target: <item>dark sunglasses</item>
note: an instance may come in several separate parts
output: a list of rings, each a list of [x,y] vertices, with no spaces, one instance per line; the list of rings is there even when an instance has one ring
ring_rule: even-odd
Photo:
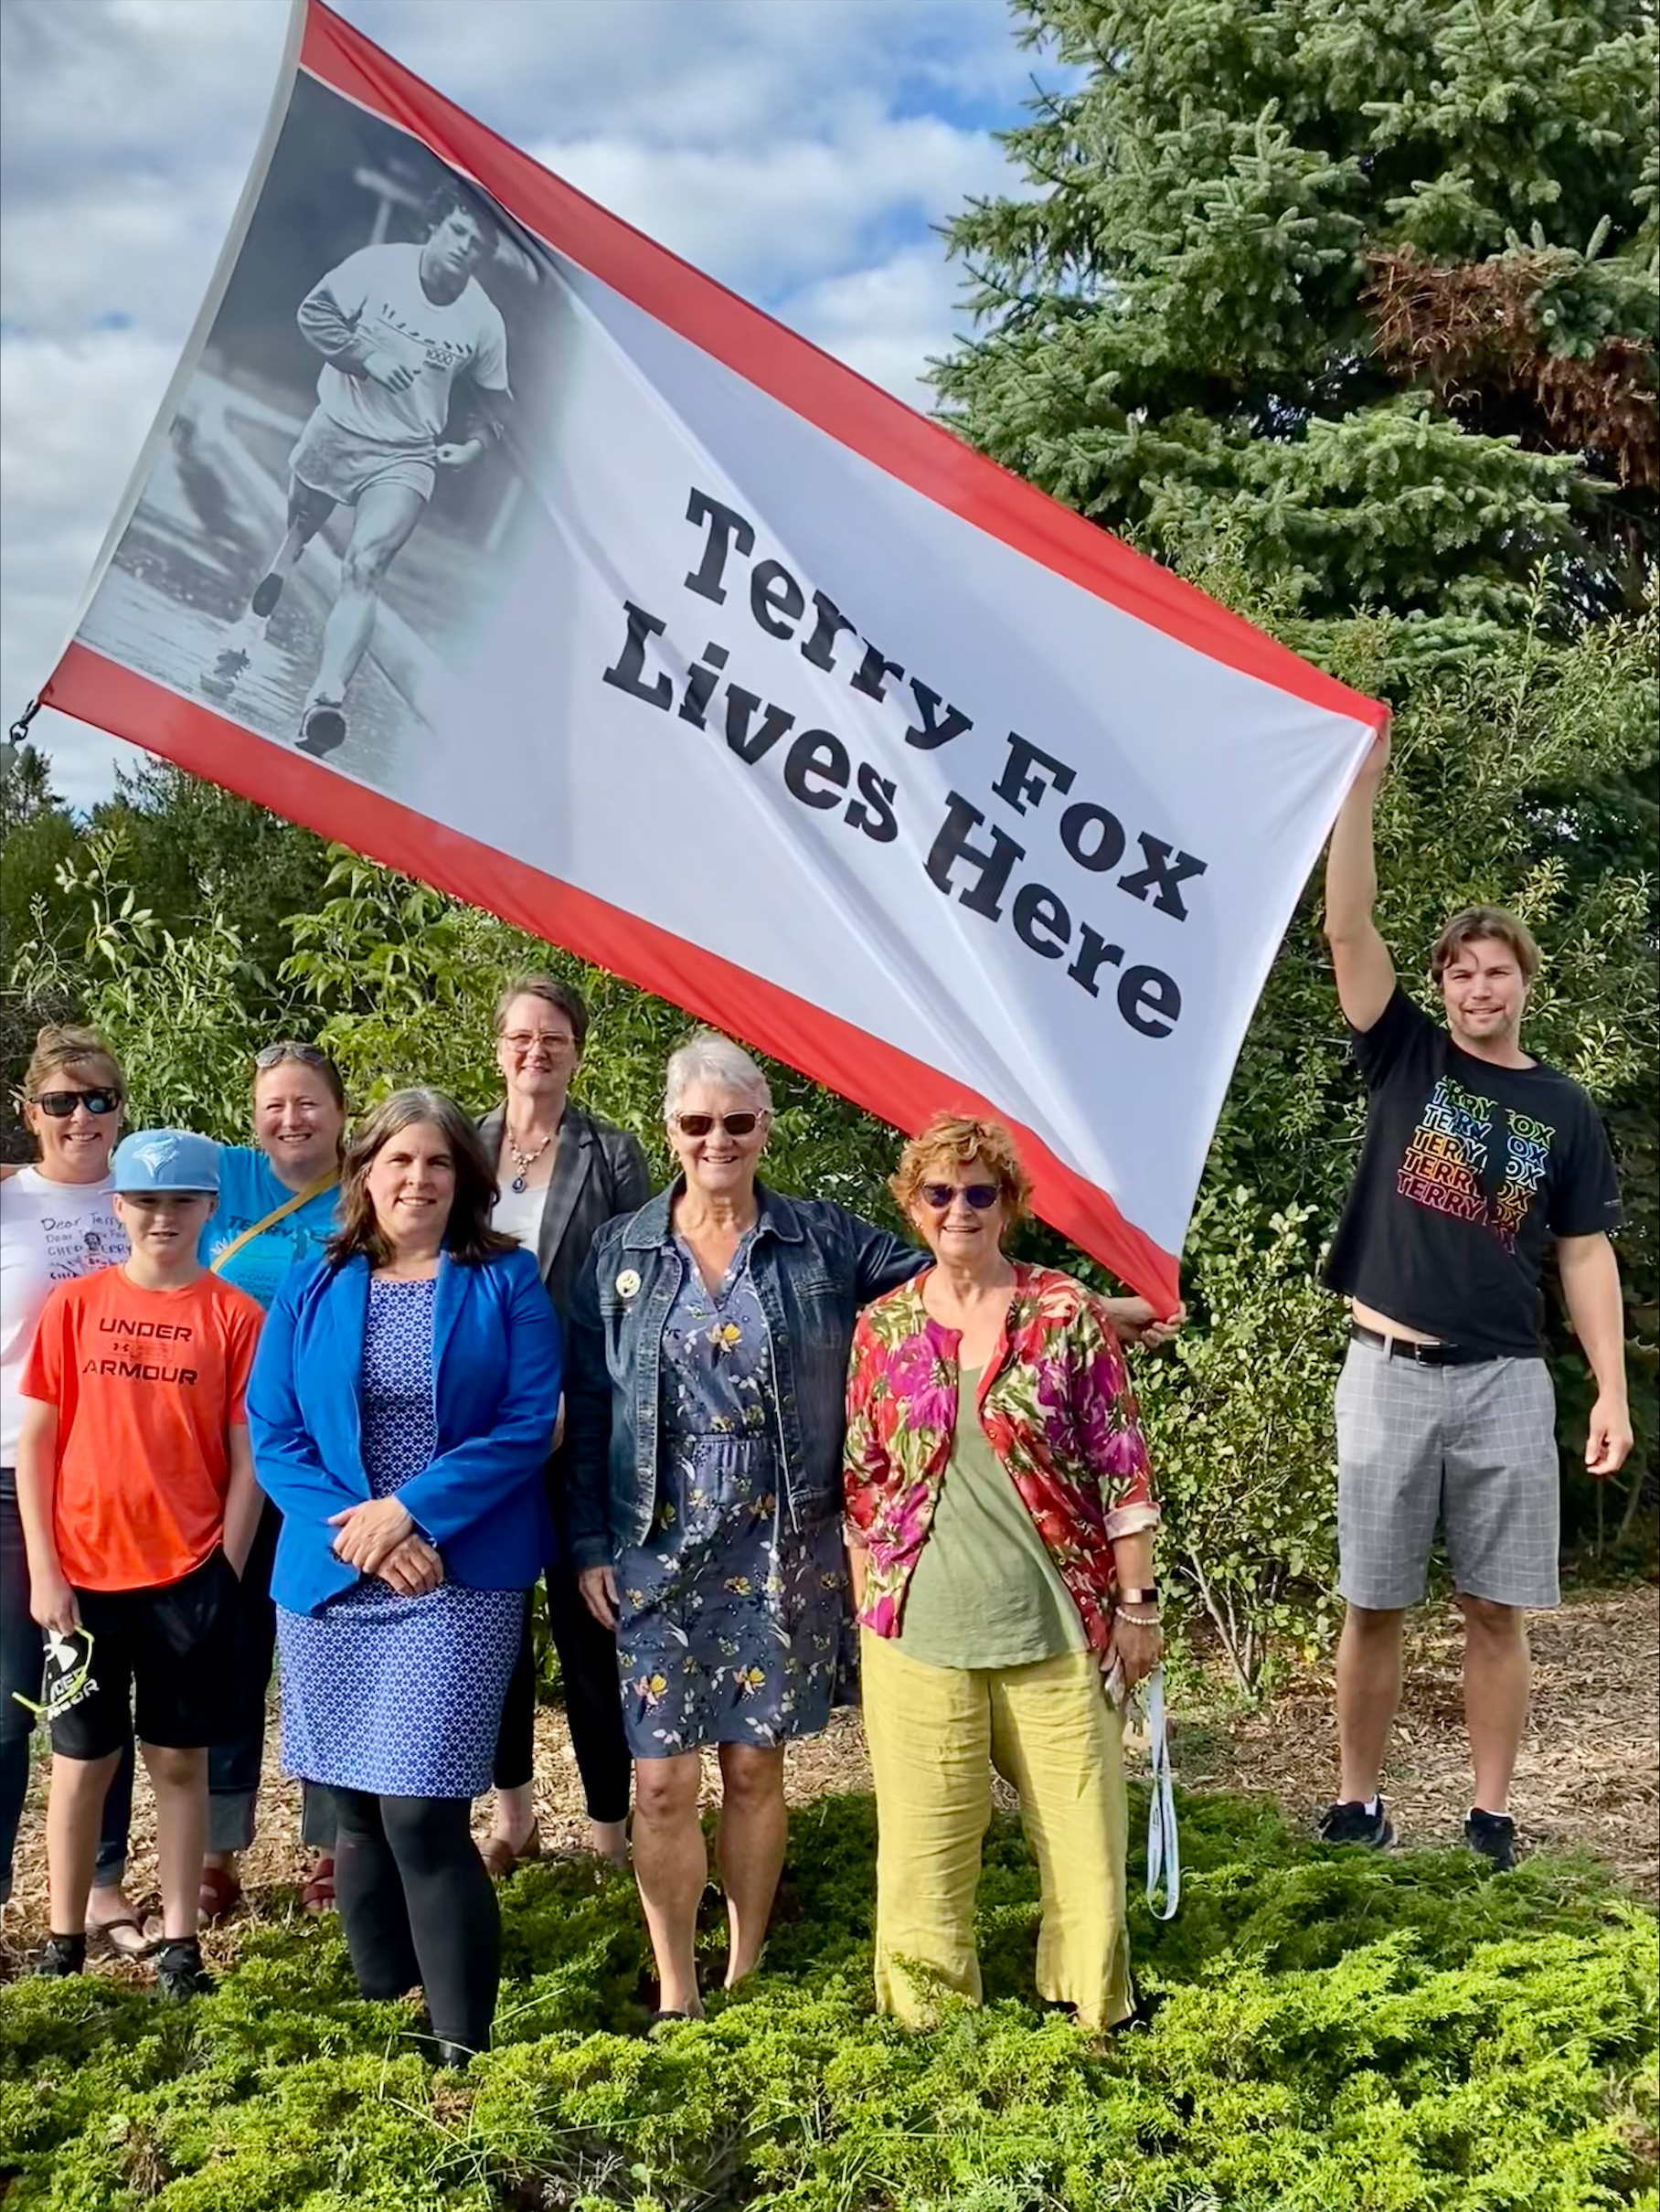
[[[101,1116],[118,1111],[122,1102],[122,1095],[114,1090],[93,1089],[90,1090],[60,1090],[37,1094],[33,1102],[53,1120],[71,1117],[78,1106],[83,1105],[90,1115]]]
[[[328,1054],[319,1048],[309,1044],[285,1041],[272,1044],[260,1049],[255,1056],[254,1064],[257,1070],[262,1072],[287,1062],[293,1061],[314,1067],[333,1069],[334,1064]]]
[[[996,1205],[1001,1196],[999,1186],[994,1184],[978,1183],[963,1186],[937,1183],[925,1183],[920,1187],[920,1195],[925,1204],[932,1210],[942,1213],[948,1210],[956,1196],[962,1196],[974,1211],[985,1211]]]
[[[752,1133],[763,1116],[756,1111],[742,1111],[719,1116],[703,1112],[676,1113],[676,1125],[683,1134],[694,1138],[708,1136],[718,1122],[726,1134],[736,1137],[745,1136]]]

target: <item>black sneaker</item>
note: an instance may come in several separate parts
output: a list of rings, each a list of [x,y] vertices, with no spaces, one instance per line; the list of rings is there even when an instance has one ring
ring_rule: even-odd
[[[323,758],[344,744],[347,734],[346,721],[341,702],[318,699],[305,709],[302,718],[302,731],[297,749],[315,758]]]
[[[1515,1820],[1507,1814],[1493,1814],[1478,1809],[1472,1809],[1464,1823],[1464,1838],[1469,1846],[1488,1860],[1495,1871],[1505,1872],[1513,1871],[1516,1865]]]
[[[198,1940],[191,1938],[164,1940],[154,1951],[157,1994],[165,2001],[178,2003],[212,1993],[215,1983],[203,1965]]]
[[[267,618],[274,610],[282,594],[285,580],[280,575],[272,573],[266,575],[256,587],[250,601],[250,611],[256,618]]]
[[[49,1933],[35,1970],[38,1978],[69,1978],[84,1972],[87,1947],[85,1935]]]
[[[1396,1838],[1384,1802],[1379,1795],[1374,1810],[1368,1811],[1363,1802],[1356,1801],[1333,1803],[1321,1819],[1319,1833],[1323,1841],[1335,1845],[1365,1846],[1378,1849],[1389,1847]]]

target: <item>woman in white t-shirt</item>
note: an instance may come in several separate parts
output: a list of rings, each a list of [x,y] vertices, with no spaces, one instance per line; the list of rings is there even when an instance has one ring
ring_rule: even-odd
[[[53,1286],[124,1260],[129,1243],[111,1205],[110,1158],[120,1130],[124,1088],[120,1066],[100,1038],[88,1029],[51,1024],[39,1031],[17,1103],[40,1151],[37,1164],[9,1173],[0,1184],[0,1902],[10,1895],[14,1845],[28,1783],[31,1711],[17,1699],[39,1700],[45,1642],[30,1613],[28,1576],[16,1502],[15,1462],[22,1405],[17,1388],[42,1308]],[[146,1930],[123,1888],[132,1794],[133,1746],[130,1739],[106,1802],[87,1930],[126,1956],[145,1948]]]

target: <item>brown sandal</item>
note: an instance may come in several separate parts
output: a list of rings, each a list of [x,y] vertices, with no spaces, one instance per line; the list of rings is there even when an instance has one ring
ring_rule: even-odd
[[[129,1912],[98,1923],[87,1922],[86,1936],[89,1948],[95,1945],[107,1948],[110,1954],[119,1959],[135,1961],[146,1958],[161,1930],[161,1923],[152,1916],[147,1917],[136,1909]]]
[[[225,1868],[204,1865],[201,1877],[198,1897],[198,1916],[201,1926],[212,1925],[227,1918],[241,1899],[243,1892],[239,1879]]]
[[[505,1838],[492,1835],[480,1846],[480,1855],[487,1872],[495,1879],[503,1878],[514,1872],[517,1866],[539,1859],[542,1850],[538,1825],[534,1821],[523,1846],[516,1851]]]
[[[309,1915],[316,1917],[336,1909],[334,1857],[326,1855],[318,1858],[311,1873],[301,1887],[300,1900],[303,1909]]]

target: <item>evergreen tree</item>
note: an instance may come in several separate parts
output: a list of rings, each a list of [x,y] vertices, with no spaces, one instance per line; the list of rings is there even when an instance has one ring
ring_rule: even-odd
[[[1534,564],[1547,558],[1568,583],[1563,603],[1636,606],[1660,537],[1654,402],[1657,225],[1656,23],[1651,0],[1016,0],[1022,37],[1087,74],[1006,140],[1038,196],[976,200],[946,230],[969,271],[982,334],[934,369],[946,416],[983,450],[1082,512],[1178,561],[1225,540],[1257,579],[1311,614],[1361,609],[1508,617],[1526,605]]]
[[[1587,1083],[1615,1135],[1629,1218],[1621,1239],[1640,1452],[1625,1498],[1634,1505],[1654,1441],[1660,1156],[1655,1073],[1655,680],[1660,462],[1655,400],[1659,178],[1656,9],[1646,0],[1016,0],[1020,36],[1067,66],[1072,81],[1006,140],[1033,194],[974,201],[946,234],[969,272],[979,334],[934,367],[944,419],[995,459],[1157,556],[1337,675],[1395,706],[1396,761],[1380,814],[1381,922],[1408,985],[1430,1000],[1421,962],[1440,920],[1460,904],[1494,899],[1527,916],[1548,954],[1527,1033],[1532,1048]],[[1249,1035],[1210,1154],[1210,1208],[1239,1189],[1255,1194],[1262,1268],[1276,1251],[1272,1215],[1307,1221],[1311,1249],[1330,1228],[1354,1159],[1361,1103],[1332,993],[1314,883],[1304,897]],[[1557,1324],[1566,1439],[1588,1400],[1583,1367]],[[1211,1251],[1202,1207],[1186,1271],[1200,1298]]]

